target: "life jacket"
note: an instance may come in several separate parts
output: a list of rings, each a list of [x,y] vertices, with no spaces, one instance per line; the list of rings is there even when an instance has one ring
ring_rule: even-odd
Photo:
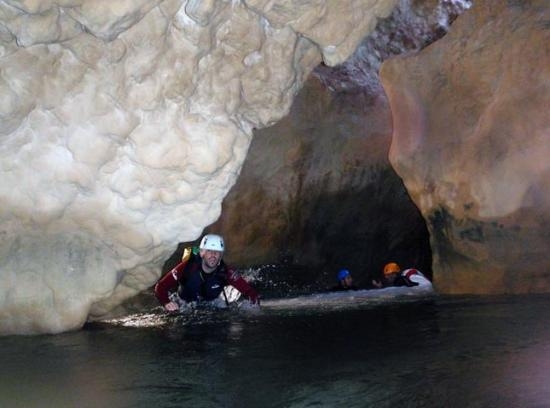
[[[213,272],[207,273],[202,270],[202,259],[199,255],[192,252],[189,256],[187,265],[179,281],[178,293],[179,297],[187,302],[199,301],[204,300],[208,301],[216,299],[220,294],[227,283],[227,271],[223,259]]]

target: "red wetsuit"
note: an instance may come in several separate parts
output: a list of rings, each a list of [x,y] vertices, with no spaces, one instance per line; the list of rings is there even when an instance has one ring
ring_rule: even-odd
[[[213,300],[220,294],[224,285],[228,284],[234,287],[238,290],[253,303],[259,303],[258,294],[235,270],[227,265],[222,260],[215,270],[210,273],[205,273],[202,269],[202,259],[197,255],[192,255],[190,258],[183,261],[162,277],[157,283],[154,290],[157,298],[163,306],[170,302],[169,294],[181,288],[180,295],[185,301],[204,300]]]

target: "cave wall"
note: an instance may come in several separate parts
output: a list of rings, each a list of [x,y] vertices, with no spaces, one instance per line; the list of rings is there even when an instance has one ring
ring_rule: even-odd
[[[0,230],[0,334],[54,332],[80,328],[90,315],[100,317],[127,298],[151,286],[160,275],[160,267],[179,241],[193,240],[220,215],[222,200],[237,179],[252,137],[252,131],[273,124],[287,113],[294,97],[312,70],[322,61],[329,66],[345,61],[365,35],[374,29],[379,18],[389,15],[396,1],[349,0],[340,2],[248,0],[244,1],[156,0],[152,1],[68,0],[60,1],[0,0]]]
[[[310,290],[316,290],[334,282],[334,274],[340,267],[350,268],[361,287],[369,286],[372,278],[379,278],[384,263],[393,260],[405,266],[417,267],[431,277],[431,253],[426,223],[387,159],[392,132],[391,113],[378,74],[381,63],[392,56],[417,51],[445,35],[453,21],[470,6],[470,2],[450,1],[415,1],[401,0],[389,17],[379,22],[375,31],[362,41],[353,55],[343,63],[333,67],[319,65],[296,98],[288,116],[272,127],[256,131],[239,179],[223,202],[221,218],[207,229],[223,233],[228,243],[227,259],[241,265],[277,263],[277,274],[270,279],[283,279]]]
[[[289,267],[303,267],[297,274],[307,274],[309,280],[322,286],[333,283],[334,275],[339,268],[349,268],[360,285],[365,285],[380,274],[384,263],[391,259],[420,268],[430,275],[431,262],[427,230],[423,219],[408,196],[401,180],[392,169],[387,159],[391,130],[390,112],[385,97],[371,97],[363,93],[332,93],[317,79],[312,77],[298,95],[288,116],[272,127],[256,132],[238,181],[223,202],[221,218],[208,230],[221,231],[228,240],[228,259],[238,264],[257,264],[276,263]]]
[[[218,221],[235,237],[233,260],[241,263],[239,248],[252,247],[248,264],[270,258],[300,264],[357,268],[363,280],[380,268],[371,251],[402,254],[406,262],[427,262],[424,256],[392,235],[393,210],[384,215],[388,196],[404,204],[410,196],[427,221],[434,258],[434,276],[438,289],[451,293],[547,292],[549,187],[548,166],[548,4],[544,1],[479,2],[454,23],[450,34],[421,52],[386,63],[381,74],[390,103],[393,132],[390,140],[390,113],[382,96],[364,91],[371,86],[360,59],[376,68],[385,57],[420,48],[446,32],[450,14],[439,13],[454,2],[400,1],[424,12],[430,4],[440,6],[429,40],[416,42],[407,33],[416,31],[418,20],[403,30],[391,25],[373,37],[387,36],[409,46],[373,50],[360,46],[356,63],[340,65],[381,18],[387,16],[397,1],[298,2],[257,0],[208,2],[179,0],[120,2],[80,0],[58,2],[0,1],[0,137],[0,204],[0,333],[56,332],[80,327],[91,313],[98,316],[156,281],[162,264],[178,241],[194,239],[220,215],[222,199],[236,181],[248,151],[263,171],[244,169],[241,176],[255,187],[239,195],[241,205],[224,202],[224,207],[242,214]],[[297,108],[308,120],[295,116],[263,134],[258,131],[284,117],[308,75],[323,60],[315,79],[311,79]],[[349,232],[355,225],[353,261],[340,262]],[[390,161],[406,187],[389,169],[385,155],[391,139]],[[413,240],[419,229],[400,226]],[[375,211],[381,211],[384,226],[376,226]],[[261,146],[274,151],[268,155],[257,154]],[[254,128],[259,146],[250,145]],[[288,135],[280,141],[269,132]]]
[[[282,274],[288,268],[295,275],[289,279],[312,290],[321,289],[333,284],[337,270],[344,267],[351,270],[358,285],[367,286],[372,278],[378,278],[385,262],[393,260],[422,269],[431,276],[431,262],[428,233],[423,218],[408,196],[401,180],[391,167],[387,158],[391,132],[391,119],[387,101],[383,96],[372,97],[364,93],[332,93],[317,78],[312,77],[298,95],[288,116],[274,126],[256,132],[238,181],[223,201],[221,218],[207,230],[221,232],[227,240],[227,260],[239,265],[278,264]]]
[[[550,288],[548,252],[550,245],[550,164],[547,159],[550,153],[550,6],[548,1],[477,1],[471,9],[458,18],[446,36],[417,54],[399,57],[384,63],[380,75],[389,98],[393,119],[393,129],[390,160],[428,224],[434,258],[434,278],[440,291],[451,293],[511,293],[548,292]]]

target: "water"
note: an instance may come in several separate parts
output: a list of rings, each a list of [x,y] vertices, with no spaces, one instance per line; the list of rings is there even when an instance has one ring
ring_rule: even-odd
[[[462,297],[400,298],[394,300],[333,305],[321,300],[321,308],[301,307],[294,302],[269,301],[262,310],[199,310],[186,316],[166,317],[157,310],[120,320],[93,324],[78,332],[52,336],[0,337],[0,407],[378,407],[550,407],[550,296],[526,297]]]

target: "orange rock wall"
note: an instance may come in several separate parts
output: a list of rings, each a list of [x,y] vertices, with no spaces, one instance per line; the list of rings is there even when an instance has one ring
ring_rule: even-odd
[[[439,291],[450,293],[518,293],[550,291],[550,263],[548,252],[550,245],[550,108],[550,6],[548,1],[477,1],[471,9],[457,19],[446,36],[417,54],[395,58],[384,63],[381,70],[382,82],[389,99],[393,118],[393,131],[390,160],[428,223],[434,259],[434,280]]]

